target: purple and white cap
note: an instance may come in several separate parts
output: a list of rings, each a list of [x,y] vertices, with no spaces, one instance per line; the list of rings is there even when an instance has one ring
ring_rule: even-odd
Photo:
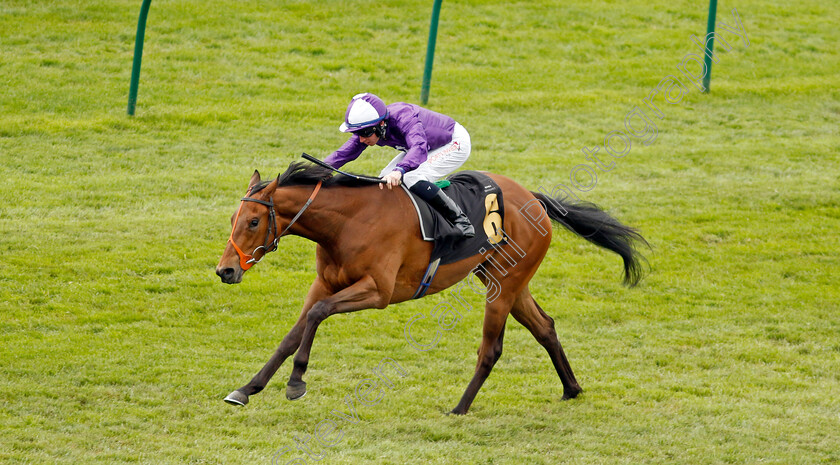
[[[345,121],[341,124],[339,128],[341,132],[354,132],[364,128],[374,126],[388,116],[388,111],[385,104],[380,98],[373,94],[369,93],[360,93],[353,97],[347,109],[345,116]]]

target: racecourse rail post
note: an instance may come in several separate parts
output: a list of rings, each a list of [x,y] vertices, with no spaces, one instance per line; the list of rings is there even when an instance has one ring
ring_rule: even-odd
[[[151,0],[143,0],[139,17],[136,36],[134,56],[130,84],[127,112],[128,116],[133,116],[135,112],[141,65],[145,30],[147,18]]]
[[[428,101],[435,46],[440,11],[442,0],[434,0],[433,9],[431,18],[429,35],[424,72],[421,91],[421,101],[424,106]]]
[[[710,92],[710,85],[712,62],[714,39],[716,8],[717,0],[710,0],[706,39],[707,50],[705,52],[705,58],[704,60],[706,72],[703,81],[703,92],[706,93]]]

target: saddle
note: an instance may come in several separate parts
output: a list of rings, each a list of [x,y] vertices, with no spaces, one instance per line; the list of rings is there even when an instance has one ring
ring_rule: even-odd
[[[449,185],[443,188],[444,192],[465,212],[475,228],[477,234],[472,238],[464,238],[452,224],[436,210],[410,192],[404,185],[402,187],[412,200],[420,221],[420,230],[423,240],[434,242],[429,268],[414,298],[422,297],[430,284],[438,266],[456,262],[505,244],[507,239],[503,232],[504,206],[501,188],[486,174],[476,171],[462,171],[446,179]]]

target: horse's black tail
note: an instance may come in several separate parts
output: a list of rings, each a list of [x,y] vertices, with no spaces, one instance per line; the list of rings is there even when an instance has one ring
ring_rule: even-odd
[[[622,257],[624,264],[624,285],[634,286],[640,281],[644,273],[643,263],[645,259],[636,249],[637,242],[649,247],[648,243],[635,228],[624,225],[594,204],[586,202],[565,203],[540,193],[532,192],[535,197],[541,201],[549,217],[577,235],[599,246],[615,252]]]

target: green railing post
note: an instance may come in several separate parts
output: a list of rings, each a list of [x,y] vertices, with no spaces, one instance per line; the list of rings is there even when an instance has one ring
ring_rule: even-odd
[[[139,17],[136,36],[134,57],[130,85],[128,103],[127,114],[133,116],[135,112],[141,65],[145,30],[146,22],[151,0],[143,0]]]
[[[706,73],[703,82],[704,92],[706,93],[710,92],[710,85],[714,40],[716,9],[717,0],[710,0],[706,39],[705,59],[704,60]]]
[[[441,4],[443,0],[435,0],[432,13],[426,57],[421,93],[421,101],[424,106],[428,101],[429,93],[435,46]]]

